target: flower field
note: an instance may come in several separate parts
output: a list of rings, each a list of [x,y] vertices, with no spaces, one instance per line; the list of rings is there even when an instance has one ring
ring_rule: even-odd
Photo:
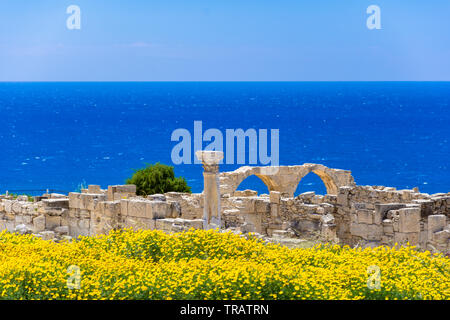
[[[276,245],[264,243],[256,239],[247,239],[231,233],[220,233],[213,231],[192,231],[170,235],[157,231],[113,231],[108,236],[80,237],[78,241],[58,243],[42,240],[29,235],[18,235],[0,232],[0,299],[7,299],[450,299],[450,267],[448,258],[426,252],[419,252],[410,247],[397,249],[380,248],[360,250],[334,245],[324,245],[306,249],[290,249]]]

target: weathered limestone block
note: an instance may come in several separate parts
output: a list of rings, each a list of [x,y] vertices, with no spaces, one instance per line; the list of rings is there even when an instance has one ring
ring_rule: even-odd
[[[125,221],[124,227],[129,228],[131,227],[132,229],[137,230],[154,230],[155,228],[155,221],[156,220],[143,217],[126,216]]]
[[[181,206],[179,202],[175,201],[168,201],[168,203],[170,207],[168,217],[175,218],[181,218],[182,216]]]
[[[392,220],[388,219],[384,219],[382,224],[383,226],[383,233],[389,235],[393,235],[394,233],[393,223]]]
[[[173,215],[174,209],[177,215],[179,210],[178,210],[175,204],[161,201],[153,201],[136,199],[132,199],[128,200],[122,199],[120,202],[120,209],[122,216],[126,216],[143,218],[154,219],[160,219],[169,217]]]
[[[188,219],[200,219],[203,215],[203,194],[194,194],[182,193],[170,192],[165,194],[168,202],[174,202],[178,203],[181,213],[179,213],[177,208],[173,208],[172,209],[172,217],[180,217]],[[178,211],[176,212],[173,211],[174,209]]]
[[[147,214],[146,209],[147,205],[149,202],[145,200],[144,200],[133,199],[128,201],[128,203],[127,216],[134,217],[138,217],[143,218],[148,217]]]
[[[201,219],[191,219],[193,220],[186,219],[176,218],[178,219],[174,219],[174,224],[177,225],[182,225],[187,230],[192,228],[197,229],[203,229],[203,220]]]
[[[32,224],[32,216],[26,215],[16,215],[15,218],[15,223],[16,225],[23,224],[28,225]]]
[[[107,192],[107,200],[110,201],[118,201],[122,199],[127,199],[136,196],[136,186],[134,185],[117,185],[115,186],[109,186]]]
[[[74,209],[79,209],[81,206],[81,193],[76,193],[73,192],[69,193],[69,208]]]
[[[88,193],[84,194],[81,194],[80,201],[80,209],[92,211],[95,210],[96,206],[99,202],[106,201],[106,196],[103,194],[93,194]]]
[[[420,232],[420,223],[421,213],[419,208],[403,208],[398,210],[399,216],[399,232],[405,233],[409,233],[412,232],[416,233]]]
[[[107,201],[114,201],[115,186],[108,186],[107,192],[106,193],[107,197]]]
[[[260,214],[247,214],[243,216],[245,223],[252,225],[253,231],[249,231],[249,232],[253,232],[262,233],[262,219]]]
[[[421,248],[425,249],[428,241],[428,234],[426,230],[424,230],[419,233],[419,244]]]
[[[54,216],[46,215],[45,218],[45,228],[48,230],[52,230],[56,228],[57,227],[61,226],[61,217],[59,216]]]
[[[367,224],[361,224],[351,223],[350,226],[350,231],[353,236],[361,237],[362,238],[366,240],[376,241],[380,241],[382,237],[383,233],[383,229],[381,226],[372,224],[371,225]]]
[[[20,201],[13,201],[12,203],[11,210],[13,214],[17,215],[22,214],[22,207],[27,203]]]
[[[126,184],[128,185],[119,185],[115,186],[115,192],[122,193],[126,193],[135,195],[136,193],[136,185],[130,184]]]
[[[94,194],[97,193],[97,194],[102,193],[101,187],[98,185],[89,185],[88,188],[88,193]]]
[[[256,211],[255,206],[255,199],[253,198],[238,198],[234,201],[234,205],[244,214],[249,213],[255,213]]]
[[[5,222],[6,230],[9,232],[14,232],[16,224],[15,224],[14,220],[6,220]]]
[[[146,217],[152,219],[163,219],[168,217],[171,216],[172,211],[171,206],[169,203],[160,201],[151,201],[146,204]]]
[[[270,203],[273,204],[280,204],[281,198],[281,193],[277,191],[270,191]]]
[[[128,206],[129,200],[123,199],[121,200],[120,201],[120,207],[121,215],[123,216],[127,216],[128,214]]]
[[[349,203],[348,198],[348,194],[343,193],[339,193],[337,196],[337,204],[343,207],[348,207]]]
[[[33,232],[36,233],[40,232],[45,230],[46,224],[46,219],[44,215],[41,215],[36,217],[32,219],[33,227]]]
[[[228,222],[231,220],[236,220],[235,218],[238,216],[240,216],[240,211],[237,209],[225,209],[223,212],[223,216],[225,221]]]
[[[4,210],[7,214],[9,214],[13,213],[12,210],[12,205],[13,201],[9,200],[3,200]]]
[[[448,242],[450,238],[450,231],[448,230],[444,230],[436,232],[433,235],[433,241],[440,244],[444,244]]]
[[[90,219],[86,219],[74,218],[70,217],[68,220],[69,226],[69,235],[73,237],[84,236],[88,236],[90,233]]]
[[[91,212],[93,212],[96,210],[88,210],[80,209],[78,212],[78,217],[81,219],[90,219],[91,215]]]
[[[69,233],[69,227],[67,226],[59,226],[60,227],[56,227],[54,230],[55,233],[61,235],[68,235]]]
[[[115,217],[121,214],[121,205],[120,201],[105,201],[99,203],[100,214],[108,217]]]
[[[270,205],[270,209],[271,217],[274,218],[278,217],[279,213],[279,205],[275,203],[271,203]]]
[[[447,223],[446,222],[446,216],[444,215],[429,215],[428,218],[428,238],[431,242],[432,241],[434,232],[443,231]]]
[[[401,190],[401,200],[405,202],[410,202],[412,200],[412,196],[413,192],[412,190]]]
[[[90,235],[103,234],[108,234],[111,230],[116,229],[122,229],[124,225],[124,218],[120,214],[114,215],[105,215],[100,213],[96,211],[90,221]],[[120,203],[117,203],[118,205],[120,208]]]
[[[373,224],[374,222],[374,215],[373,211],[364,209],[358,209],[360,210],[356,210],[357,220],[358,223],[369,224]]]
[[[64,209],[63,212],[62,211],[60,218],[61,216],[61,226],[68,226],[68,217],[69,219],[71,209]]]

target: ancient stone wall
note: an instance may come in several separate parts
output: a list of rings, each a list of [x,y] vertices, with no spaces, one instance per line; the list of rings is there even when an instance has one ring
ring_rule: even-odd
[[[324,242],[332,242],[362,247],[411,243],[421,249],[450,254],[450,192],[430,195],[413,190],[397,190],[393,188],[374,186],[356,186],[348,171],[332,169],[326,170],[321,165],[308,165],[306,170],[322,170],[331,176],[334,171],[333,183],[338,187],[335,193],[317,196],[314,192],[306,192],[294,198],[285,189],[273,190],[268,195],[259,195],[253,190],[236,191],[234,186],[220,184],[221,190],[228,190],[225,194],[221,191],[220,206],[221,228],[245,233],[254,232],[268,239],[302,239]],[[9,196],[0,196],[0,230],[23,233],[32,233],[44,239],[57,239],[108,233],[110,230],[127,228],[140,229],[155,229],[171,232],[183,231],[191,228],[204,229],[204,194],[193,194],[172,192],[144,197],[136,196],[136,187],[132,185],[110,186],[104,191],[98,186],[92,185],[78,193],[71,193],[67,196],[58,194],[47,194],[36,198],[36,202],[29,202],[27,197],[19,197],[14,200]],[[238,181],[244,176],[260,170],[244,168],[230,173],[222,173],[219,181],[235,181],[238,171]],[[303,166],[292,166],[277,173],[288,172]],[[343,186],[337,186],[338,179]],[[273,179],[281,186],[280,180]]]
[[[336,212],[335,216],[337,224],[337,235],[342,242],[353,246],[359,244],[367,246],[389,245],[410,243],[424,249],[445,252],[450,252],[450,193],[429,195],[413,190],[398,190],[394,188],[371,186],[358,186],[354,187],[341,187],[337,196]]]

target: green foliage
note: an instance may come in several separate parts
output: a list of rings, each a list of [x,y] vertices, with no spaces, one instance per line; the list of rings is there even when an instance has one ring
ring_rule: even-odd
[[[138,195],[144,195],[142,196],[153,194],[171,192],[171,191],[178,192],[186,192],[191,193],[191,189],[187,184],[185,178],[181,177],[175,177],[174,171],[172,166],[165,165],[158,163],[151,165],[147,163],[147,167],[135,171],[132,177],[126,180],[126,184],[132,184],[136,185]]]

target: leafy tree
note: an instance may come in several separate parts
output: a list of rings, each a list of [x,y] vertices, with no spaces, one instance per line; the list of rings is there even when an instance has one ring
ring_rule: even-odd
[[[191,193],[191,189],[188,185],[184,177],[175,177],[174,171],[172,166],[157,163],[152,165],[147,163],[147,167],[135,171],[131,178],[126,180],[126,184],[132,184],[136,185],[136,191],[138,195],[146,195],[169,192],[173,191],[178,192],[186,192]]]

